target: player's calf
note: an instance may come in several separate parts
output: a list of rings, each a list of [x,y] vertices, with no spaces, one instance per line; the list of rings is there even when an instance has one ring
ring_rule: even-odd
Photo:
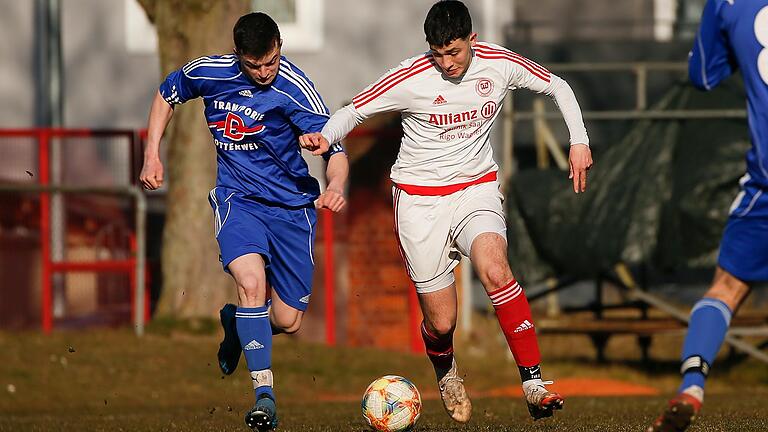
[[[270,317],[270,323],[273,335],[282,334],[292,334],[297,333],[301,326],[301,317],[296,318],[292,319],[280,318],[276,318],[272,314]]]
[[[500,288],[488,293],[494,307],[500,326],[518,366],[523,386],[523,393],[530,413],[534,420],[552,416],[554,411],[563,408],[564,400],[560,394],[548,391],[544,385],[551,383],[542,381],[540,365],[541,357],[530,307],[524,292],[519,283],[514,278]]]
[[[446,326],[443,334],[438,334],[427,329],[426,324],[422,321],[421,331],[427,354],[434,367],[440,393],[445,408],[450,417],[455,421],[462,423],[468,422],[471,416],[472,405],[464,387],[462,378],[458,375],[453,348],[453,325]]]
[[[269,317],[272,333],[273,335],[282,334],[291,334],[295,333],[300,329],[302,322],[303,312],[293,307],[287,305],[278,300],[271,299],[267,304],[269,311]]]

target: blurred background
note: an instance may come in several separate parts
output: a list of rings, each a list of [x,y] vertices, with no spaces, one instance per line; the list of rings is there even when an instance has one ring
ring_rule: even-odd
[[[137,188],[149,105],[165,75],[197,56],[232,52],[231,29],[239,15],[261,9],[277,20],[284,40],[283,53],[307,73],[332,112],[404,58],[428,50],[421,27],[432,0],[188,0],[0,0],[0,92],[4,103],[0,104],[0,331],[46,333],[62,329],[129,328],[136,333],[178,321],[207,329],[223,303],[235,301],[232,281],[221,271],[206,194],[215,181],[215,155],[198,100],[178,109],[162,147],[167,182],[161,190],[147,194]],[[687,58],[705,0],[466,0],[479,39],[501,44],[544,65],[572,85],[584,114],[596,163],[587,194],[574,196],[567,181],[567,130],[553,101],[524,90],[510,93],[492,139],[506,197],[512,271],[525,283],[545,345],[556,355],[605,360],[607,353],[631,363],[676,359],[689,306],[705,291],[713,273],[721,231],[745,167],[744,155],[749,145],[743,88],[737,75],[712,94],[701,94],[687,84]],[[337,215],[320,212],[313,301],[297,339],[313,343],[423,353],[417,327],[422,318],[393,237],[389,169],[399,149],[399,117],[379,116],[358,127],[345,142],[352,168],[347,211]],[[459,337],[470,350],[479,339],[505,350],[498,330],[488,323],[493,310],[469,265],[458,268],[461,303]],[[734,336],[746,336],[758,358],[766,336],[765,290],[756,290],[739,315]],[[313,172],[322,181],[323,161],[306,155]]]
[[[36,425],[65,429],[61,419],[84,430],[99,429],[115,419],[134,430],[226,430],[241,422],[251,385],[244,372],[224,381],[211,365],[219,338],[218,309],[236,300],[233,281],[221,270],[206,193],[215,185],[215,154],[198,100],[177,108],[161,149],[167,175],[162,189],[147,193],[138,187],[149,106],[164,76],[198,56],[232,52],[231,30],[237,18],[250,11],[264,10],[278,21],[284,42],[282,53],[307,73],[332,112],[403,59],[428,50],[421,27],[432,0],[0,0],[0,315],[0,430],[21,430]],[[556,430],[618,430],[616,425],[644,426],[677,383],[678,357],[689,308],[706,290],[713,274],[721,232],[745,167],[744,156],[749,144],[743,87],[737,74],[709,95],[694,90],[687,82],[687,60],[705,0],[466,0],[480,40],[498,43],[547,67],[571,84],[583,110],[595,161],[587,194],[573,195],[567,175],[568,132],[553,101],[523,90],[510,93],[491,137],[506,199],[510,263],[534,310],[548,377],[557,378],[565,395],[656,395],[656,399],[621,399],[596,408],[590,400],[575,400],[577,422]],[[338,403],[308,424],[340,418],[332,430],[360,430],[350,420],[359,394],[375,376],[394,372],[412,377],[428,400],[436,398],[418,327],[421,315],[394,238],[389,171],[400,145],[400,118],[383,114],[359,126],[344,142],[352,165],[347,210],[340,214],[319,213],[312,303],[298,335],[277,338],[274,362],[283,394],[304,402]],[[494,425],[507,415],[507,397],[517,396],[516,371],[483,289],[466,260],[457,270],[460,305],[457,351],[475,395],[491,399],[477,421]],[[730,396],[736,381],[763,395],[768,378],[766,290],[757,288],[737,316],[710,388]],[[708,430],[766,430],[757,396],[744,404],[713,404],[724,424]],[[308,430],[303,405],[289,405],[288,429]],[[323,161],[305,154],[312,171],[323,183]],[[526,419],[523,405],[516,401],[512,419]]]

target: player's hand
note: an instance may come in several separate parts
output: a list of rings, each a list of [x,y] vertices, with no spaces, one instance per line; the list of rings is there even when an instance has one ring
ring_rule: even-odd
[[[321,155],[329,150],[330,145],[326,138],[322,134],[317,132],[301,135],[299,138],[299,142],[301,147],[309,151],[314,155]]]
[[[155,190],[161,187],[163,183],[163,165],[159,159],[153,159],[145,161],[141,171],[139,179],[143,187],[148,190]]]
[[[346,205],[346,200],[342,192],[334,188],[327,188],[320,196],[317,201],[316,206],[319,208],[327,208],[334,212],[338,212],[342,210]]]
[[[590,146],[583,144],[575,144],[570,146],[569,159],[570,170],[569,177],[573,182],[573,189],[575,193],[585,192],[587,187],[587,174],[593,164]]]

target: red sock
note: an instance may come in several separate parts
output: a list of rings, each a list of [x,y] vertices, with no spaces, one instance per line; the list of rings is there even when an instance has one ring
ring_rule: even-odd
[[[497,316],[500,326],[518,366],[530,367],[540,364],[540,354],[530,309],[527,299],[519,283],[513,278],[507,285],[489,294]]]
[[[446,371],[451,368],[454,352],[452,334],[440,336],[434,335],[427,329],[424,322],[421,323],[421,332],[425,345],[427,354],[430,360],[433,364],[436,370],[441,371]]]

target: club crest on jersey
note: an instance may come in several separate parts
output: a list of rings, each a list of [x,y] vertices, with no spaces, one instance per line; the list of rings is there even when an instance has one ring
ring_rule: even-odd
[[[493,83],[490,79],[486,78],[482,78],[477,81],[475,88],[478,95],[482,97],[488,97],[492,92],[494,87]]]
[[[221,121],[208,123],[209,128],[223,131],[223,136],[234,141],[241,141],[245,136],[254,135],[260,133],[265,129],[265,126],[260,124],[253,127],[247,127],[240,116],[229,111],[226,116],[225,120]]]

